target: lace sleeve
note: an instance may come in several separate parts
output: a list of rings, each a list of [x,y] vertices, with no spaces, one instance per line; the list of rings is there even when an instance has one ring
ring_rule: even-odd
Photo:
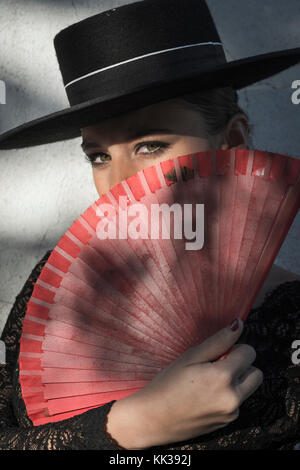
[[[106,422],[109,411],[114,402],[114,400],[104,405],[63,421],[39,426],[33,426],[31,421],[27,415],[25,405],[21,396],[20,385],[18,381],[18,366],[19,342],[22,330],[22,323],[26,310],[26,305],[32,293],[34,285],[43,267],[52,252],[48,251],[41,261],[36,265],[24,286],[20,294],[16,297],[15,302],[6,322],[1,338],[6,347],[6,364],[0,366],[0,450],[7,450],[78,450],[82,449],[117,450],[122,448],[106,431]]]
[[[26,428],[16,427],[7,427],[0,429],[0,450],[118,450],[121,448],[112,442],[104,430],[107,415],[114,401],[112,401],[98,408],[93,409],[69,419],[55,423],[51,423],[39,426],[34,426]]]

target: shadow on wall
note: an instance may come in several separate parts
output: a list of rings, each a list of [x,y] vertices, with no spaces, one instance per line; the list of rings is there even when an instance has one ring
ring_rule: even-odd
[[[5,85],[5,104],[1,98],[1,89],[0,92],[0,133],[5,132],[34,118],[37,118],[49,113],[57,111],[60,106],[61,108],[61,101],[56,99],[52,94],[47,93],[47,89],[43,93],[27,80],[26,83],[10,78],[13,74],[6,70],[5,74],[1,73],[1,78]],[[32,118],[32,113],[33,103],[34,104],[35,114]],[[23,106],[19,106],[21,102]],[[1,72],[1,65],[0,67],[0,74]]]

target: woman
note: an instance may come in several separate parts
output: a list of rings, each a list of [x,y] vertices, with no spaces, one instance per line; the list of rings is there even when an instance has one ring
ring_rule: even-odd
[[[50,253],[49,251],[33,271],[13,307],[2,335],[7,348],[7,365],[1,368],[0,449],[139,449],[156,448],[165,449],[272,448],[283,449],[292,448],[299,442],[299,367],[290,361],[292,339],[300,336],[300,324],[297,314],[300,305],[299,282],[293,274],[274,266],[258,297],[245,326],[238,320],[197,346],[188,350],[157,375],[145,388],[130,396],[107,404],[61,422],[34,427],[27,415],[21,395],[18,377],[18,348],[26,306],[37,278]],[[74,136],[81,130],[82,147],[92,165],[95,186],[100,195],[127,177],[148,166],[171,157],[209,149],[246,148],[248,144],[248,118],[238,106],[236,91],[225,82],[234,82],[237,71],[223,64],[222,80],[216,72],[217,65],[210,64],[210,71],[197,71],[197,79],[201,84],[200,90],[182,94],[188,82],[162,88],[168,99],[158,99],[157,89],[142,95],[137,85],[117,100],[113,93],[102,102],[102,107],[95,107],[99,90],[92,81],[83,89],[83,78],[96,79],[97,73],[87,76],[84,66],[75,79],[72,75],[76,67],[67,70],[62,60],[61,65],[68,95],[72,105],[69,112],[54,115],[57,125],[63,121],[66,127],[50,126],[51,121],[38,120],[33,124],[5,134],[0,140],[1,148],[24,146]],[[142,2],[108,12],[96,19],[102,36],[113,35],[114,18],[127,14],[155,19],[159,10],[160,20],[171,29],[172,20],[180,37],[180,24],[184,31],[188,13],[191,21],[195,15],[195,9],[191,14],[182,0],[164,2],[164,8],[158,1]],[[118,86],[117,80],[122,80],[125,89],[124,70],[119,69],[113,83],[108,75],[102,80],[101,87],[109,81],[110,91]],[[203,25],[207,24],[205,16],[212,21],[203,2],[191,2],[196,9],[201,7]],[[241,73],[240,84],[257,80],[259,75],[245,78]],[[76,52],[79,56],[82,39],[78,33]],[[221,361],[215,361],[233,346],[231,352]],[[164,64],[160,60],[155,76],[161,73]],[[276,73],[271,61],[267,74]],[[66,46],[60,57],[72,53]],[[211,52],[206,49],[202,59],[206,61]],[[172,68],[172,62],[166,62],[168,74]],[[214,89],[206,89],[208,81],[214,84]],[[101,22],[113,29],[109,34]],[[133,79],[138,81],[140,76],[137,69]],[[164,42],[165,28],[159,41]],[[174,6],[173,17],[170,13],[170,5]],[[195,23],[195,31],[199,29],[198,19]],[[127,79],[133,74],[129,68]],[[79,84],[75,92],[71,86]],[[65,34],[74,32],[71,27]],[[218,42],[215,36],[214,49]]]

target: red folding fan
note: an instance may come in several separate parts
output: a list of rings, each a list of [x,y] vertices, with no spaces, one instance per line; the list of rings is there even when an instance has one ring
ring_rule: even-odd
[[[20,344],[20,383],[28,414],[35,425],[61,420],[132,394],[142,388],[163,368],[190,347],[201,342],[239,316],[245,320],[297,212],[300,200],[300,160],[268,152],[249,150],[227,150],[186,155],[156,164],[121,182],[88,208],[72,225],[59,241],[41,272],[27,307]],[[176,208],[177,212],[160,211],[155,219],[151,208]]]

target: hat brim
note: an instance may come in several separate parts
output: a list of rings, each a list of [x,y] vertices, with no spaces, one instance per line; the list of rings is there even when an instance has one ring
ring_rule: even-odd
[[[300,62],[300,48],[295,48],[255,56],[222,64],[215,65],[212,70],[196,75],[189,75],[185,78],[177,80],[170,77],[169,81],[153,83],[149,86],[136,89],[120,91],[117,95],[108,95],[84,102],[28,122],[10,130],[0,135],[0,149],[14,149],[41,145],[76,138],[81,135],[81,129],[130,111],[184,94],[194,92],[201,89],[209,89],[219,87],[231,86],[237,90],[244,88],[278,73]]]

